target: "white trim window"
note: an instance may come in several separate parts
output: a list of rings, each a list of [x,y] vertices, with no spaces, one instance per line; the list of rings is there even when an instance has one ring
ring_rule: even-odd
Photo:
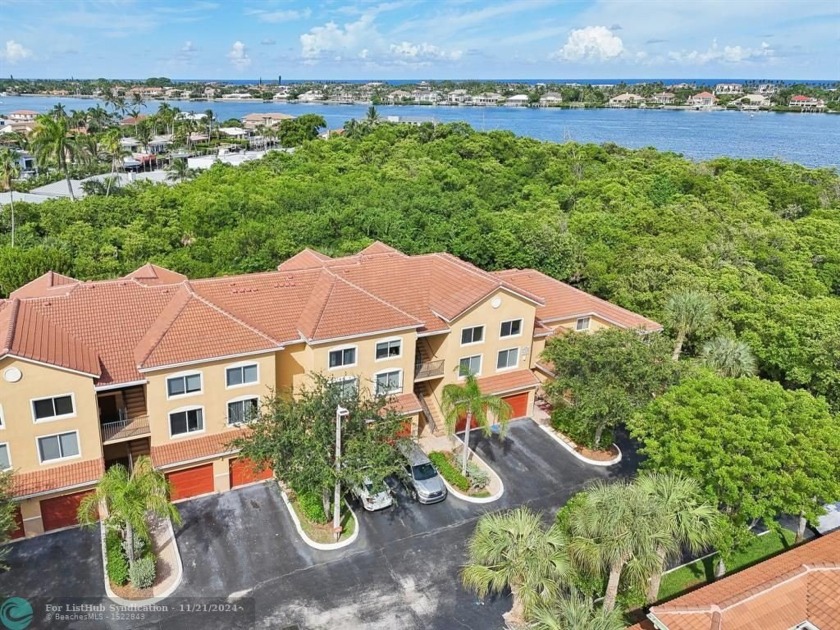
[[[329,352],[328,359],[328,365],[329,369],[336,369],[344,367],[351,367],[356,365],[357,359],[357,346],[351,346],[349,347],[336,349]]]
[[[192,407],[175,410],[169,413],[169,420],[170,436],[174,437],[196,433],[204,432],[204,411],[203,407]]]
[[[458,372],[459,378],[464,378],[469,375],[477,376],[481,374],[482,355],[472,355],[474,356],[464,357],[459,360],[459,368]]]
[[[44,463],[80,457],[79,436],[77,430],[53,435],[41,436],[36,439],[39,459],[40,463]]]
[[[358,377],[354,376],[338,378],[332,380],[331,384],[333,388],[335,388],[336,393],[342,398],[347,398],[355,396],[358,391]]]
[[[578,318],[576,321],[576,331],[581,332],[588,331],[590,327],[591,319],[588,315],[587,317]]]
[[[167,397],[169,399],[198,394],[202,393],[203,385],[202,372],[193,372],[171,376],[166,379]]]
[[[392,339],[378,342],[375,347],[375,360],[378,361],[399,358],[402,356],[402,339]]]
[[[375,395],[378,396],[401,393],[403,388],[402,379],[402,370],[391,370],[378,373],[375,376]]]
[[[9,443],[0,443],[0,471],[10,470],[12,467],[10,451]]]
[[[245,386],[251,384],[259,383],[259,366],[256,362],[246,364],[229,367],[225,371],[226,387],[228,389]]]
[[[243,398],[234,400],[227,402],[227,419],[228,425],[237,425],[246,424],[258,418],[259,414],[259,399],[256,397],[245,397]]]
[[[497,371],[512,369],[518,367],[519,353],[519,348],[512,348],[499,351],[497,358],[497,365],[496,367]]]
[[[75,405],[74,396],[72,393],[52,397],[37,399],[33,399],[31,402],[33,418],[34,422],[41,422],[73,417],[75,416]]]
[[[500,326],[500,338],[517,337],[522,334],[522,329],[523,319],[514,319],[516,320],[503,321]]]
[[[464,328],[461,330],[461,346],[471,345],[483,342],[484,338],[484,326],[482,325]]]

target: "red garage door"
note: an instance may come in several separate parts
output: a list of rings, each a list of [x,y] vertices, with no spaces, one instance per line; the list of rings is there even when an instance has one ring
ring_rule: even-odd
[[[273,478],[273,473],[270,467],[266,467],[256,472],[251,461],[243,458],[230,459],[230,482],[231,488],[269,479]]]
[[[213,463],[204,465],[170,473],[166,476],[172,486],[172,500],[177,500],[214,492]]]
[[[503,397],[502,399],[510,405],[511,409],[511,418],[516,418],[528,415],[528,400],[529,394],[527,392],[519,394]]]
[[[79,505],[84,497],[91,492],[86,491],[43,500],[40,503],[43,528],[45,532],[75,525],[78,523],[77,518],[77,513]]]
[[[10,539],[15,540],[24,537],[24,528],[22,514],[19,506],[15,506],[14,510],[13,515],[15,526],[10,535]]]

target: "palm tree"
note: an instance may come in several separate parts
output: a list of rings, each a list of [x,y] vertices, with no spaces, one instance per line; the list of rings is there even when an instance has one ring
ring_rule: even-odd
[[[675,361],[679,359],[683,345],[687,337],[697,332],[711,323],[714,317],[712,302],[706,294],[695,290],[688,289],[676,293],[670,296],[665,305],[665,317],[669,324],[676,332],[675,346],[672,357]]]
[[[3,188],[8,190],[10,195],[11,240],[11,246],[14,247],[15,243],[15,215],[13,189],[14,180],[20,175],[20,169],[19,165],[20,153],[13,149],[9,148],[2,148],[0,151],[0,182],[2,182]]]
[[[150,124],[148,124],[145,120],[140,124],[135,126],[135,137],[143,148],[145,153],[149,151],[149,145],[153,138],[153,130]]]
[[[76,200],[71,183],[69,169],[69,164],[76,160],[82,161],[87,157],[83,148],[76,138],[69,135],[67,117],[57,119],[44,115],[37,117],[30,141],[37,162],[43,166],[54,163],[64,175],[66,180],[71,199]]]
[[[651,528],[658,543],[655,551],[658,563],[649,583],[647,602],[652,603],[657,600],[662,576],[667,559],[678,559],[684,550],[697,555],[713,542],[718,532],[719,512],[713,505],[704,500],[699,484],[694,480],[678,472],[648,472],[640,474],[634,484],[641,494],[641,499],[650,502],[648,515],[653,521]]]
[[[121,163],[121,158],[130,155],[130,152],[121,145],[121,135],[118,129],[111,129],[100,137],[99,149],[108,155],[111,161],[111,171],[112,177],[108,178],[107,187],[105,193],[106,198],[110,193],[111,185],[115,178],[113,176]]]
[[[532,620],[529,626],[529,630],[623,630],[626,626],[619,611],[615,610],[609,611],[597,607],[592,599],[581,594],[573,590],[569,596],[563,597],[549,605],[538,605],[530,615]]]
[[[466,418],[465,435],[463,448],[462,467],[462,474],[466,475],[469,449],[471,425],[474,421],[487,437],[491,434],[492,418],[500,427],[500,437],[503,437],[511,412],[510,405],[499,397],[482,393],[474,374],[467,374],[464,384],[448,384],[443,388],[441,404],[444,414],[449,435],[455,435],[457,428],[457,424],[462,418]]]
[[[369,124],[373,125],[379,122],[380,118],[379,114],[375,106],[372,105],[368,108],[365,121]]]
[[[188,160],[181,158],[173,160],[168,169],[167,180],[172,181],[182,182],[187,179],[191,179],[193,175],[193,170],[188,167]]]
[[[150,537],[149,525],[147,519],[149,515],[170,519],[176,524],[180,523],[180,515],[176,507],[170,502],[170,485],[164,474],[154,468],[149,457],[141,456],[136,461],[131,472],[120,463],[109,468],[99,482],[95,491],[84,498],[78,507],[78,520],[83,525],[94,525],[98,519],[98,507],[102,504],[107,512],[105,524],[119,529],[126,543],[126,549],[130,566],[134,564],[135,539],[148,541]]]
[[[657,558],[655,554],[659,540],[649,528],[651,520],[644,517],[644,505],[640,505],[638,493],[627,480],[610,483],[598,481],[574,506],[568,518],[569,552],[573,562],[584,570],[596,575],[605,570],[609,574],[603,606],[610,613],[615,607],[620,581],[625,575],[632,583],[640,584],[655,571]]]
[[[491,593],[498,594],[510,588],[512,599],[512,609],[503,616],[510,625],[522,624],[531,610],[541,602],[552,601],[558,597],[562,586],[569,580],[570,568],[566,551],[566,538],[558,527],[545,529],[540,516],[524,506],[511,511],[486,514],[479,519],[474,532],[467,545],[468,562],[462,569],[461,575],[464,586],[482,597]]]
[[[65,106],[59,102],[49,111],[48,115],[56,119],[62,119],[67,118],[67,114]]]
[[[701,355],[703,363],[714,370],[722,376],[729,377],[754,376],[757,371],[756,359],[750,347],[744,342],[728,337],[718,337],[708,342],[703,346]]]

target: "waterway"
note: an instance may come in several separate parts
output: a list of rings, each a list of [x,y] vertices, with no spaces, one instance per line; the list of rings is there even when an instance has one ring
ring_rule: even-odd
[[[745,158],[769,158],[811,166],[840,168],[840,115],[833,114],[619,109],[575,109],[490,107],[390,106],[377,106],[380,117],[397,116],[426,119],[441,122],[464,121],[479,130],[509,130],[518,135],[556,142],[569,141],[600,143],[612,142],[630,148],[654,147],[659,150],[676,152],[697,161],[723,156]],[[366,105],[294,104],[224,101],[169,101],[183,111],[201,112],[211,108],[218,120],[240,118],[249,113],[275,111],[299,115],[310,113],[322,115],[331,129],[341,127],[349,118],[363,119],[367,111]],[[59,101],[69,110],[90,108],[96,104],[96,100],[62,97],[0,97],[0,115],[21,109],[46,112]],[[158,102],[152,100],[142,111],[147,114],[156,110]]]

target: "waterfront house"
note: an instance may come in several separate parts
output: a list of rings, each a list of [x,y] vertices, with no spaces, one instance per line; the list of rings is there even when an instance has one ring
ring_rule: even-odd
[[[722,83],[716,85],[714,89],[714,95],[739,95],[743,93],[743,88],[742,84],[736,83]]]
[[[261,112],[248,114],[242,118],[243,124],[246,129],[253,130],[260,126],[271,127],[280,123],[281,121],[295,118],[294,116],[279,112]]]
[[[437,104],[442,98],[441,93],[433,90],[428,91],[426,90],[413,91],[412,96],[416,102],[426,104]]]
[[[494,93],[481,93],[481,94],[473,96],[470,101],[472,105],[481,106],[489,106],[496,105],[504,99],[500,94]]]
[[[656,94],[652,97],[652,101],[657,104],[662,105],[668,105],[673,104],[676,98],[676,95],[670,92],[661,92]]]
[[[525,94],[517,94],[506,99],[504,104],[507,106],[520,107],[528,106],[529,102],[529,97]]]
[[[309,382],[312,372],[324,373],[339,388],[364,388],[389,396],[415,435],[445,432],[439,401],[443,387],[473,372],[484,392],[502,397],[511,407],[513,417],[530,416],[537,388],[550,374],[550,368],[538,365],[542,348],[551,334],[582,334],[608,326],[655,331],[659,324],[530,269],[489,273],[446,253],[409,256],[377,241],[357,254],[335,259],[307,248],[269,272],[194,280],[149,263],[118,279],[88,282],[49,272],[18,289],[0,304],[0,468],[11,469],[17,528],[11,537],[31,536],[75,525],[77,505],[93,488],[107,467],[118,462],[131,467],[136,458],[146,454],[171,483],[176,501],[271,478],[271,471],[255,471],[230,444],[258,412],[262,398],[276,392],[290,392]]]
[[[30,110],[16,110],[8,114],[8,120],[12,123],[33,123],[38,115],[38,112]]]
[[[312,90],[307,91],[297,96],[297,100],[300,102],[314,102],[323,101],[325,97],[323,93],[318,91]]]
[[[562,94],[555,92],[549,92],[542,95],[539,100],[539,107],[549,107],[556,106],[560,105],[563,101]]]
[[[826,106],[824,101],[815,97],[800,95],[795,95],[790,100],[788,104],[789,108],[796,108],[805,111],[817,111],[824,110]]]
[[[127,116],[120,120],[120,126],[125,127],[134,126],[148,118],[148,115],[144,114],[139,114],[136,116]]]
[[[717,100],[715,96],[707,91],[703,91],[703,92],[693,95],[688,99],[687,104],[692,107],[699,108],[710,108],[714,106]]]
[[[216,95],[217,92],[215,88],[211,87],[205,87],[203,91],[204,97],[207,99],[211,100],[215,99]]]
[[[756,92],[763,95],[770,96],[776,93],[777,89],[776,85],[769,83],[762,83],[757,86]]]
[[[759,94],[748,94],[734,100],[731,104],[736,106],[742,110],[750,110],[769,109],[771,106],[771,101],[769,97]]]
[[[645,98],[640,95],[629,93],[624,93],[609,99],[608,103],[609,107],[622,108],[632,106],[637,106],[642,104],[645,102]]]
[[[466,103],[470,101],[470,97],[465,89],[457,89],[449,92],[447,96],[447,101],[451,103],[458,104],[462,104]]]
[[[226,94],[222,96],[222,100],[250,100],[254,98],[250,93],[246,92],[233,92],[235,93]]]
[[[412,99],[412,94],[404,90],[394,90],[387,95],[387,100],[392,103],[401,103]]]

